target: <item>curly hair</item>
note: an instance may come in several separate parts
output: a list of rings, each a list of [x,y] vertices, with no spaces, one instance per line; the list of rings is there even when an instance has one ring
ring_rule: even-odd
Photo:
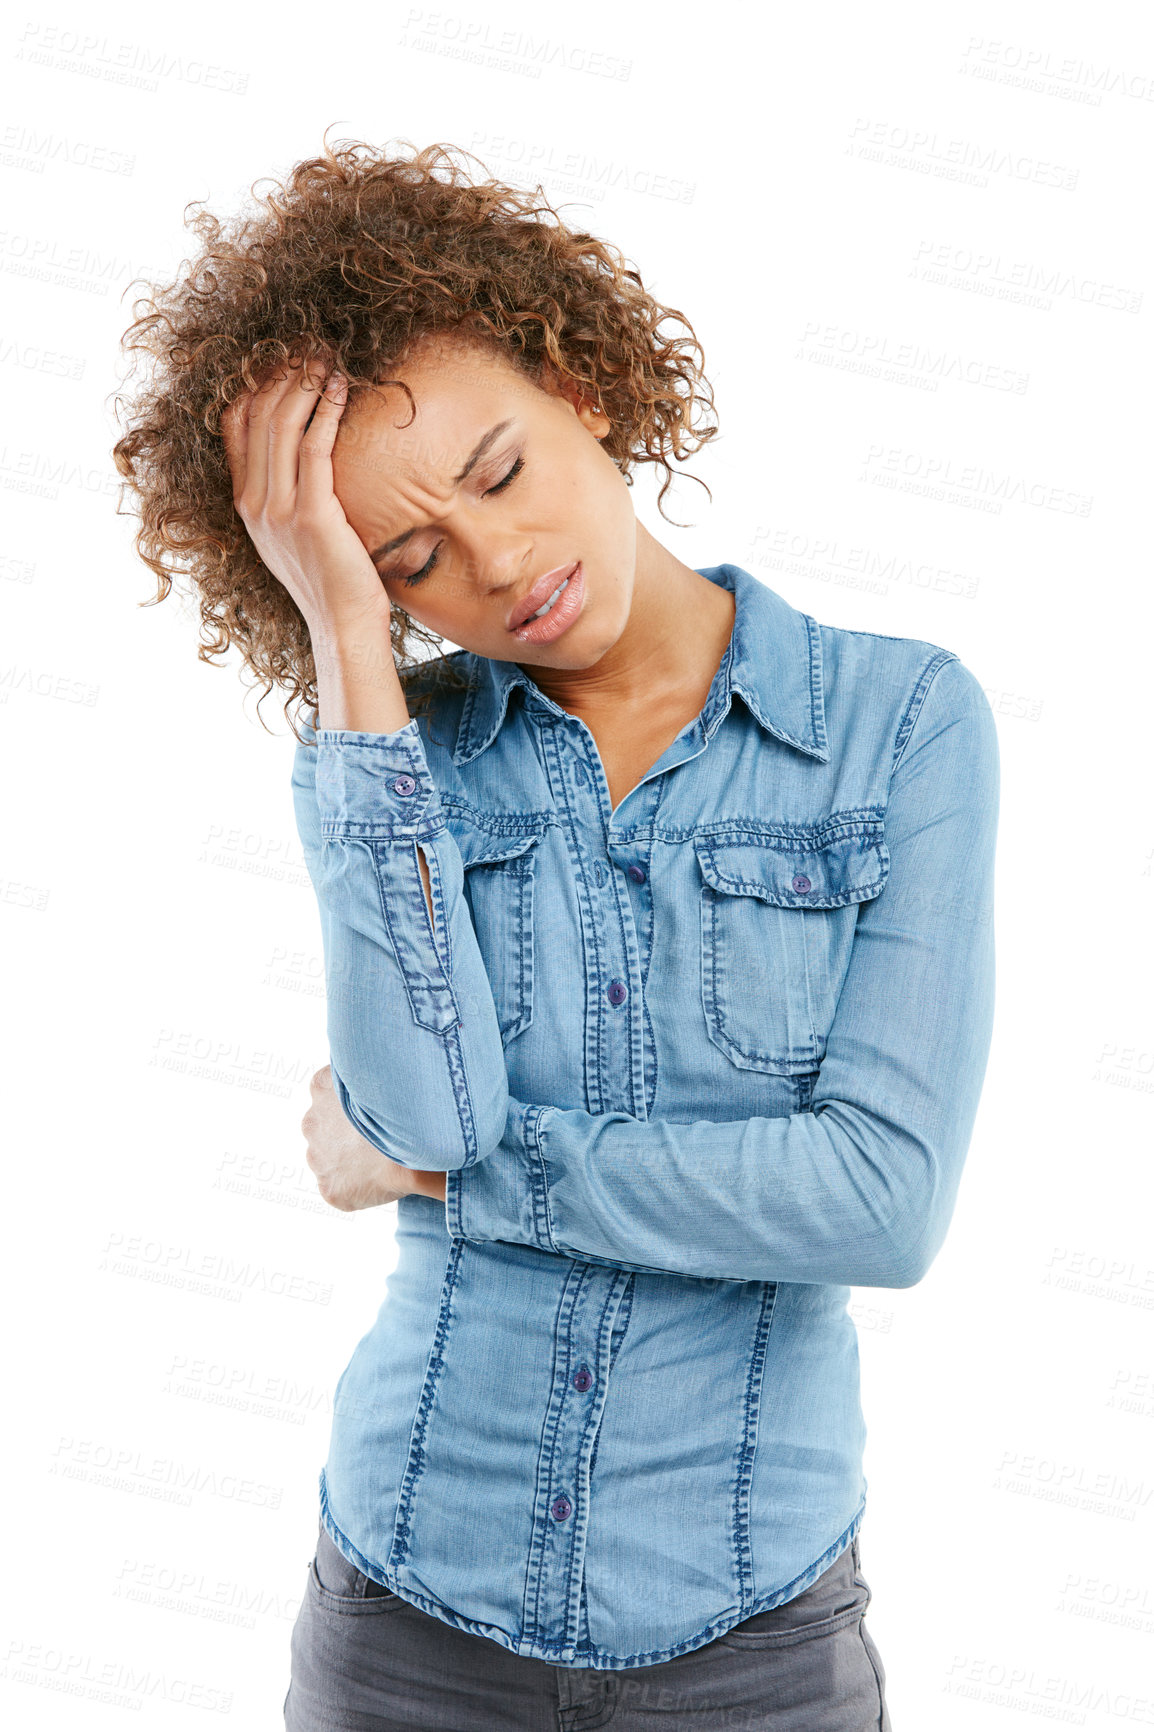
[[[234,505],[231,472],[219,430],[224,407],[289,361],[320,360],[347,376],[350,414],[358,387],[373,387],[429,337],[443,332],[487,344],[537,384],[549,373],[575,380],[611,421],[603,447],[631,486],[634,465],[650,462],[665,468],[658,509],[671,482],[670,456],[679,463],[718,433],[716,423],[693,426],[694,411],[714,405],[696,336],[682,313],[656,302],[616,247],[563,224],[538,183],[533,194],[493,179],[471,180],[452,156],[457,147],[433,143],[408,157],[352,139],[328,145],[327,128],[321,156],[300,162],[264,196],[227,226],[196,201],[184,208],[201,250],[167,285],[149,281],[121,343],[143,376],[116,396],[118,422],[127,428],[112,449],[118,471],[134,494],[135,550],[158,580],[151,606],[168,596],[174,576],[186,577],[197,594],[201,628],[198,658],[207,662],[235,646],[263,689],[257,708],[276,684],[288,691],[284,712],[298,740],[290,705],[317,707],[316,675],[306,622],[287,591],[263,563]],[[392,604],[391,645],[406,695],[417,693],[414,714],[434,696],[421,671],[461,686],[460,656],[413,656],[416,644],[443,650],[442,640]],[[661,333],[668,320],[679,322],[688,335]]]

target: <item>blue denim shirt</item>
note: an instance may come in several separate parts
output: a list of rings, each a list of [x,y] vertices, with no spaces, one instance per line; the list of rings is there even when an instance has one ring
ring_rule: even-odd
[[[519,1654],[573,1667],[620,1669],[663,1662],[804,1591],[857,1535],[867,1491],[852,1287],[906,1288],[923,1277],[947,1233],[983,1082],[994,1014],[993,881],[999,770],[995,722],[979,681],[952,651],[925,641],[822,625],[739,567],[725,563],[700,574],[736,592],[734,631],[702,709],[615,809],[592,733],[516,666],[458,650],[452,658],[472,682],[466,695],[439,684],[436,711],[386,735],[303,725],[292,776],[298,826],[322,916],[333,1084],[349,1121],[394,1162],[447,1172],[445,1201],[406,1195],[396,1206],[397,1259],[381,1309],[337,1384],[330,1450],[320,1477],[321,1519],[346,1558],[424,1612]],[[433,922],[421,887],[418,848],[429,862]]]

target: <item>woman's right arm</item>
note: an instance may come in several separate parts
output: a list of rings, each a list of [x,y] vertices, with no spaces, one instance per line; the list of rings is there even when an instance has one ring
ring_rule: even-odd
[[[344,380],[293,364],[235,400],[223,413],[220,426],[233,477],[234,504],[268,570],[284,585],[308,625],[317,677],[318,704],[295,755],[293,793],[298,830],[320,907],[325,963],[332,1081],[346,1115],[365,1138],[402,1167],[446,1171],[472,1165],[499,1147],[507,1115],[508,1083],[496,1009],[463,891],[464,865],[443,815],[416,722],[410,718],[390,646],[390,604],[378,575],[333,490],[332,453],[347,394]]]
[[[292,787],[297,826],[319,906],[325,963],[328,1037],[334,1088],[351,1123],[389,1158],[410,1168],[446,1171],[470,1166],[495,1151],[503,1138],[509,1098],[506,1065],[493,995],[463,892],[464,870],[459,850],[445,821],[415,719],[388,733],[304,724],[294,760]],[[428,862],[431,908],[421,880],[422,859]]]

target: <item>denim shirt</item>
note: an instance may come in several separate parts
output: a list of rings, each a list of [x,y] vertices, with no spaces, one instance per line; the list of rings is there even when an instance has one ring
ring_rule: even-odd
[[[385,734],[303,725],[292,773],[296,818],[322,921],[332,1082],[348,1120],[395,1163],[447,1172],[445,1201],[405,1195],[396,1206],[396,1261],[380,1311],[337,1383],[329,1456],[320,1475],[321,1518],[338,1548],[361,1570],[431,1616],[523,1655],[571,1667],[622,1669],[664,1662],[803,1592],[857,1536],[867,1491],[852,1287],[907,1288],[925,1276],[949,1226],[985,1073],[994,1013],[993,882],[999,775],[996,724],[980,683],[954,652],[925,641],[823,625],[739,567],[725,563],[700,574],[736,594],[733,632],[703,707],[615,809],[593,734],[514,664],[455,651],[468,692],[437,682],[435,712]],[[417,850],[428,861],[433,919],[424,898]]]

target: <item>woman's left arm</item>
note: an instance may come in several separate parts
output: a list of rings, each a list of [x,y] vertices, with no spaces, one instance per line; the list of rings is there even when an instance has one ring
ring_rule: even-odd
[[[505,1240],[613,1266],[704,1278],[905,1287],[922,1279],[945,1239],[970,1141],[990,1050],[994,1001],[994,871],[1000,776],[996,724],[979,681],[955,656],[935,674],[892,772],[884,824],[891,869],[883,892],[860,908],[849,963],[809,1112],[782,1117],[684,1123],[510,1102],[503,1144],[488,1160],[446,1174],[445,1216],[451,1235],[469,1240]]]

